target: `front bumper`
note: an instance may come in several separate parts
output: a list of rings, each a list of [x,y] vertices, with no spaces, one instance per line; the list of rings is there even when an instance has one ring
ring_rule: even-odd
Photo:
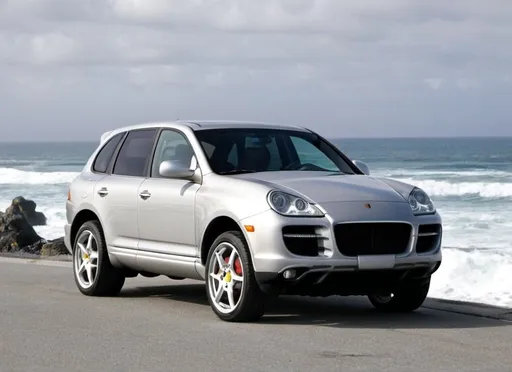
[[[245,233],[251,251],[254,268],[260,285],[283,280],[283,274],[286,270],[295,269],[296,276],[287,282],[310,279],[314,277],[322,282],[333,274],[346,276],[351,272],[358,276],[369,277],[377,273],[384,275],[398,275],[405,272],[405,277],[412,275],[419,278],[430,275],[438,269],[442,260],[441,241],[436,249],[425,253],[416,253],[419,225],[428,224],[442,224],[439,214],[424,216],[413,216],[408,203],[373,203],[371,210],[363,210],[362,203],[345,203],[328,206],[328,212],[324,218],[312,218],[284,217],[271,210],[242,220],[241,225],[254,225],[254,231]],[[404,222],[412,226],[408,249],[403,254],[393,254],[371,255],[351,257],[343,255],[337,247],[334,231],[334,225],[346,222]],[[323,254],[315,257],[301,256],[292,253],[287,249],[283,236],[283,227],[290,226],[318,226],[317,233],[322,236]]]

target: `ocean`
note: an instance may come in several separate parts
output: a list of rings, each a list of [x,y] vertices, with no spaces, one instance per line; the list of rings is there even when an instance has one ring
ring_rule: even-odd
[[[434,276],[429,297],[477,302],[500,306],[512,307],[512,138],[446,138],[442,139],[343,139],[333,140],[349,157],[367,162],[372,174],[409,182],[422,188],[429,193],[442,217],[444,225],[443,254],[444,258],[442,266]],[[67,195],[67,185],[82,168],[97,143],[0,143],[0,210],[5,210],[13,198],[20,195],[37,202],[37,210],[44,212],[48,219],[48,226],[36,227],[37,232],[47,240],[63,236],[63,226],[65,222],[65,203]]]

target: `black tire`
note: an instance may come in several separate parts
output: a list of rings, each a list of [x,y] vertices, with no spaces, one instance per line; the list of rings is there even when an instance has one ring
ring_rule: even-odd
[[[209,303],[215,314],[222,320],[230,322],[249,322],[258,320],[264,315],[264,297],[256,281],[251,256],[248,246],[242,233],[238,231],[229,231],[220,235],[213,243],[209,251],[206,264],[206,290]],[[226,313],[219,311],[216,306],[210,290],[210,283],[214,280],[209,274],[209,270],[212,260],[216,260],[214,255],[215,249],[222,243],[227,243],[233,245],[237,250],[240,260],[243,272],[243,285],[237,306],[233,311]]]
[[[120,292],[125,282],[125,277],[120,269],[115,268],[111,263],[109,259],[103,231],[98,221],[87,221],[82,225],[77,233],[73,246],[73,271],[75,282],[80,292],[85,295],[92,296],[115,296]],[[92,285],[86,288],[82,285],[77,277],[77,255],[82,254],[81,250],[78,245],[79,238],[86,232],[91,232],[96,242],[97,256],[96,265],[97,263],[96,273]]]
[[[428,294],[430,286],[430,277],[428,280],[410,284],[393,293],[393,296],[389,299],[385,299],[378,295],[369,295],[368,299],[377,310],[390,313],[390,312],[399,313],[411,312],[417,310],[424,302]]]

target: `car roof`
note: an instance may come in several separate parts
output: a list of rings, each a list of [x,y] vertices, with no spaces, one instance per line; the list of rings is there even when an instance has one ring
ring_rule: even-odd
[[[221,120],[188,120],[184,121],[179,121],[177,122],[189,126],[192,130],[196,131],[208,129],[225,129],[244,128],[248,128],[255,129],[253,128],[272,129],[293,129],[298,130],[307,131],[307,129],[302,127],[296,126],[273,123],[252,121]]]
[[[197,131],[209,129],[223,129],[246,128],[254,129],[258,128],[267,129],[295,130],[302,131],[310,131],[306,128],[297,126],[269,123],[265,122],[247,121],[225,120],[178,120],[176,121],[150,122],[135,124],[117,128],[113,130],[104,133],[101,137],[109,137],[111,134],[139,129],[158,127],[166,127],[180,129],[187,127],[194,131]]]

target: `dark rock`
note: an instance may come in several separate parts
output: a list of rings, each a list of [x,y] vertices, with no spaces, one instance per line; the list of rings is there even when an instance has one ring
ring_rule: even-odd
[[[14,252],[39,253],[42,246],[46,241],[37,234],[33,227],[27,219],[18,204],[12,204],[0,217],[0,252]]]
[[[11,207],[18,209],[25,217],[29,223],[33,226],[43,226],[47,224],[47,219],[45,215],[41,212],[36,211],[37,204],[32,200],[28,200],[21,196],[17,196],[11,203]]]
[[[67,249],[64,243],[64,237],[49,241],[43,245],[40,252],[41,256],[50,256],[65,255],[69,255],[69,251]]]
[[[44,256],[51,256],[70,255],[64,244],[64,238],[47,241],[38,235],[32,226],[42,225],[46,225],[46,217],[40,212],[35,212],[36,204],[33,200],[28,200],[20,196],[15,198],[4,213],[0,212],[0,252],[12,254],[28,254]]]
[[[19,247],[16,240],[17,238],[17,232],[15,231],[7,231],[3,232],[0,232],[0,252],[10,252],[19,251]]]

